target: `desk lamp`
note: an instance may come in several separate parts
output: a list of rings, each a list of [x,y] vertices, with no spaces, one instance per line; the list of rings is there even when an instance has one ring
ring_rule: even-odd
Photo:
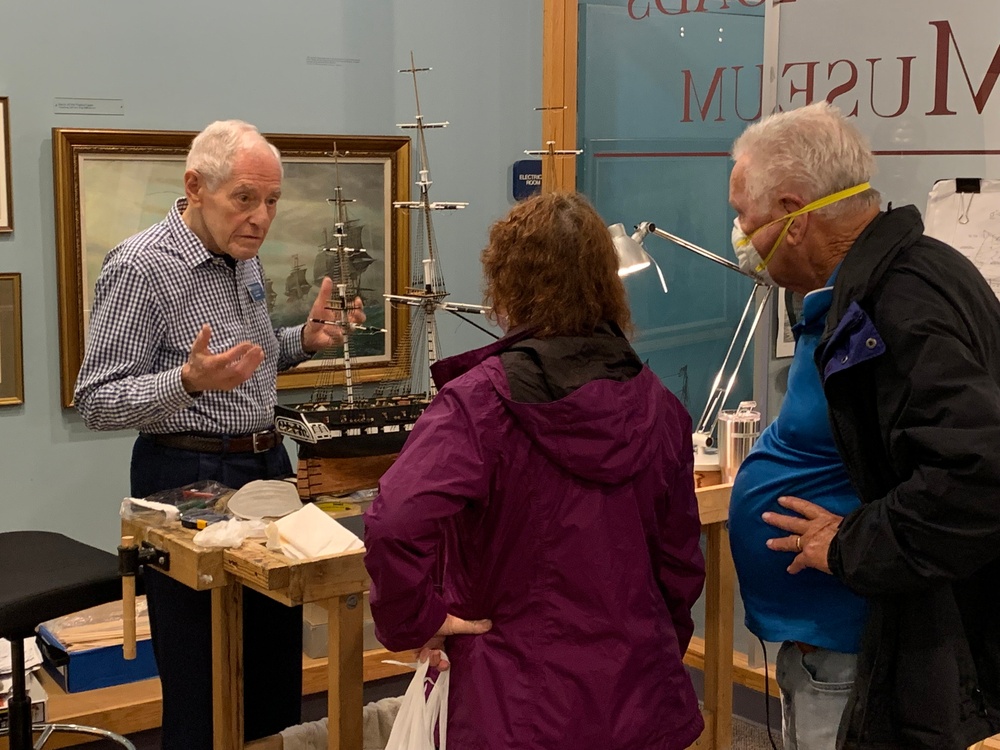
[[[621,223],[609,227],[619,260],[619,275],[624,276],[643,270],[653,265],[657,270],[663,291],[667,293],[667,286],[660,268],[645,249],[643,241],[647,235],[652,234],[668,240],[696,254],[753,280],[754,284],[722,364],[714,379],[708,400],[692,434],[696,468],[702,470],[718,469],[718,452],[709,450],[715,447],[714,432],[721,412],[736,380],[737,375],[773,288],[757,275],[743,270],[735,263],[655,226],[653,222],[641,222],[630,237]],[[729,370],[730,359],[738,347],[739,353],[735,365]],[[764,291],[758,298],[758,290]]]

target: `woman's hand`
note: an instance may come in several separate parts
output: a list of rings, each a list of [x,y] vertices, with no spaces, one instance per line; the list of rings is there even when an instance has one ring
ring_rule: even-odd
[[[442,655],[445,638],[449,636],[462,634],[479,635],[488,632],[492,627],[492,623],[489,619],[469,621],[448,614],[445,621],[436,633],[418,652],[418,661],[422,662],[429,659],[431,667],[444,671],[449,670],[450,664]]]

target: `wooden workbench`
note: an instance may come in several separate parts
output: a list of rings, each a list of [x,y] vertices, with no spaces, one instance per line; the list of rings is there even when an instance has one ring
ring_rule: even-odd
[[[185,529],[176,522],[161,527],[151,525],[139,519],[122,520],[122,536],[133,536],[137,543],[147,542],[170,554],[169,570],[163,572],[192,589],[211,591],[214,749],[219,750],[242,750],[244,746],[243,725],[243,689],[242,604],[244,587],[250,588],[290,607],[312,602],[324,605],[328,613],[327,683],[330,750],[362,750],[363,630],[362,594],[368,589],[369,580],[363,564],[364,550],[299,562],[266,549],[261,541],[249,540],[236,549],[205,549],[193,544],[194,530]]]
[[[384,659],[413,662],[413,653],[395,654],[379,649],[362,653],[362,610],[359,592],[366,590],[368,580],[361,564],[362,552],[302,564],[273,554],[254,542],[242,550],[205,550],[192,545],[193,532],[181,528],[153,529],[137,523],[123,524],[123,534],[146,540],[172,553],[170,574],[193,588],[213,590],[213,606],[222,609],[228,590],[238,580],[286,604],[326,600],[330,618],[330,656],[337,654],[337,660],[304,658],[303,695],[328,691],[330,727],[339,726],[340,732],[331,731],[329,747],[360,748],[362,682],[406,673],[408,669],[382,663]],[[684,661],[705,672],[704,714],[706,729],[693,747],[729,750],[732,742],[733,605],[735,582],[726,527],[731,485],[713,485],[697,489],[700,518],[707,540],[706,627],[705,640],[693,643]],[[161,696],[158,679],[67,695],[43,672],[41,680],[49,696],[49,721],[95,725],[124,735],[159,727]],[[78,735],[53,735],[47,747],[65,747],[87,741]],[[216,714],[234,743],[235,716],[235,700],[227,695],[233,720]],[[356,594],[360,604],[349,610],[344,600]],[[347,744],[353,741],[352,726],[357,730],[357,745]],[[6,737],[0,739],[0,750],[7,750]],[[221,646],[225,640],[221,632],[218,637]]]

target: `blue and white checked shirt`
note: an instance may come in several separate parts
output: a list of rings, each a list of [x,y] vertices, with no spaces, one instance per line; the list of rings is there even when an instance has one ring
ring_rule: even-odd
[[[106,256],[97,284],[87,347],[75,390],[75,403],[89,429],[97,430],[135,429],[150,433],[198,432],[221,435],[242,435],[272,427],[277,373],[310,357],[301,347],[301,327],[272,329],[263,293],[254,301],[250,289],[255,283],[263,291],[263,272],[258,258],[237,262],[234,269],[209,251],[181,219],[188,202],[181,197],[163,221],[121,243]],[[197,334],[205,322],[211,325],[210,351],[218,353],[246,340],[261,345],[266,357],[250,379],[230,392],[211,391],[192,398],[181,384],[181,372]]]

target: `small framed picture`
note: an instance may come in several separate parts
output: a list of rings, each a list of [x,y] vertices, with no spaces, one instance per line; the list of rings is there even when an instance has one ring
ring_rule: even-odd
[[[23,404],[24,399],[23,380],[21,300],[20,273],[2,273],[0,277],[0,406]]]
[[[795,346],[795,341],[792,329],[796,321],[800,308],[800,297],[797,305],[794,293],[789,290],[779,288],[777,296],[777,320],[775,350],[774,358],[786,358],[794,356]]]
[[[9,104],[7,97],[0,97],[0,232],[13,232],[12,192],[9,122],[8,108]]]

